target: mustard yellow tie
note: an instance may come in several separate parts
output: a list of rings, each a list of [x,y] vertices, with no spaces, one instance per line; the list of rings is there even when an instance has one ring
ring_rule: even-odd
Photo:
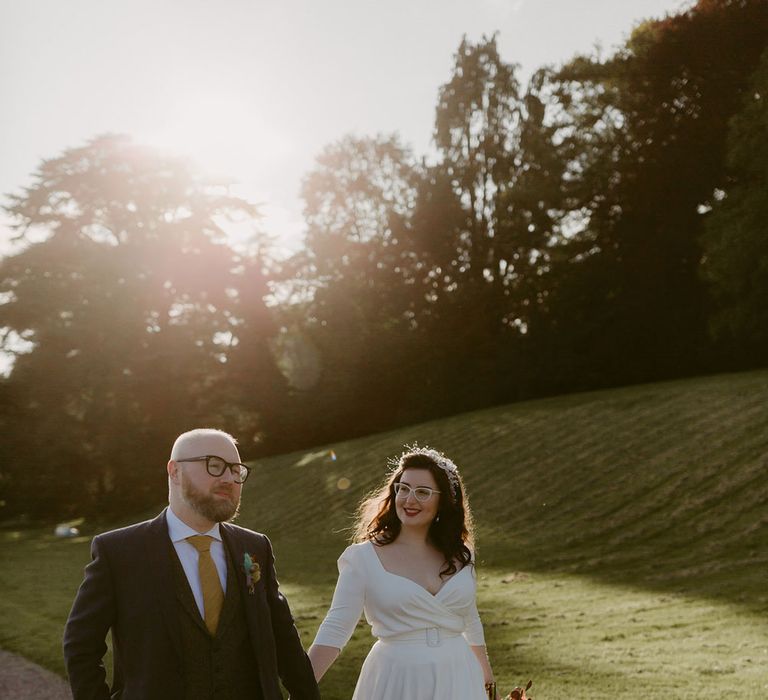
[[[210,553],[210,548],[213,538],[207,535],[198,535],[185,538],[199,551],[198,568],[203,597],[204,613],[204,621],[211,635],[215,635],[223,603],[224,596],[217,570]]]

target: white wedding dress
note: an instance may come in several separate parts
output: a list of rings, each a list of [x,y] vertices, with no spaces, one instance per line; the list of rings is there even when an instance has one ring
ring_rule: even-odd
[[[469,645],[484,645],[484,636],[476,605],[476,584],[473,566],[464,567],[446,581],[435,596],[411,579],[386,571],[370,541],[349,546],[338,560],[339,576],[331,607],[316,636],[314,644],[343,648],[349,640],[363,611],[377,641],[364,661],[352,700],[486,700],[482,669]]]

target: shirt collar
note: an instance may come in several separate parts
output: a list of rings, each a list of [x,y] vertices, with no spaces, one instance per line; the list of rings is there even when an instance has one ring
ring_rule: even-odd
[[[221,541],[222,539],[220,532],[220,524],[216,523],[208,532],[203,533],[199,533],[181,520],[173,511],[170,504],[166,511],[166,518],[169,536],[172,542],[179,542],[187,539],[188,537],[201,534],[210,536],[215,539]]]

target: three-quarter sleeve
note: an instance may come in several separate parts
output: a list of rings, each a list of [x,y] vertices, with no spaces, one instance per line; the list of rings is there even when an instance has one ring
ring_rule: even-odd
[[[477,607],[476,598],[468,609],[464,617],[465,623],[465,628],[463,634],[468,644],[472,646],[485,646],[484,631]],[[476,581],[476,573],[473,565],[472,576]]]
[[[473,646],[485,646],[485,641],[483,628],[476,604],[474,602],[465,617],[465,627],[463,635],[468,643]]]
[[[339,575],[331,606],[317,633],[313,644],[333,647],[341,649],[345,646],[351,637],[363,611],[365,595],[365,578],[360,557],[356,555],[360,553],[352,546],[345,551],[338,560]]]

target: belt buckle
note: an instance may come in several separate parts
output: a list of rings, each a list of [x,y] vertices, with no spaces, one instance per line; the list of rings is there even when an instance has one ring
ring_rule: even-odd
[[[426,628],[426,643],[428,647],[439,647],[441,644],[441,637],[439,628],[434,627],[432,628]]]

